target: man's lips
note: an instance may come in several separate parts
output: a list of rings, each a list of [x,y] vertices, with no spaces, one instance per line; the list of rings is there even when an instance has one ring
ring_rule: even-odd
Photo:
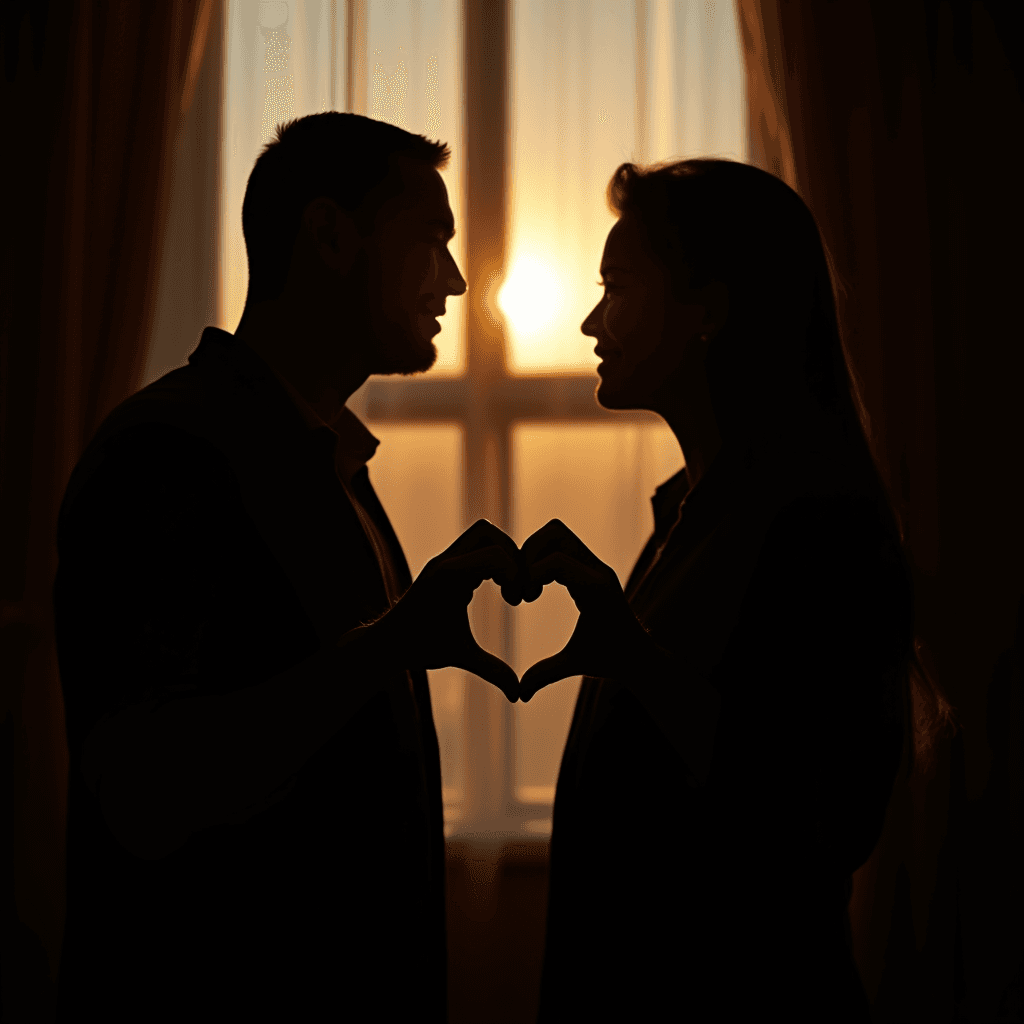
[[[445,315],[443,310],[439,313],[432,310],[425,310],[420,313],[420,317],[428,321],[428,329],[431,334],[435,335],[441,332],[442,328],[437,317]]]

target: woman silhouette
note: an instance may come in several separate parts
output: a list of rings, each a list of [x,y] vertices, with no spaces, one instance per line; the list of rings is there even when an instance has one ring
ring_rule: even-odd
[[[686,468],[656,490],[655,528],[626,585],[559,522],[552,521],[523,545],[535,595],[549,581],[566,584],[581,612],[566,650],[531,669],[522,680],[523,699],[557,678],[585,674],[561,768],[555,802],[549,914],[539,1020],[870,1020],[869,1008],[852,956],[847,907],[854,873],[877,843],[906,738],[910,666],[914,660],[912,589],[895,516],[868,447],[839,333],[829,267],[815,221],[799,197],[781,181],[748,165],[719,160],[692,160],[648,169],[622,164],[608,186],[609,203],[620,217],[608,236],[601,265],[605,295],[581,326],[602,359],[597,399],[607,408],[655,410],[669,423],[683,450]]]

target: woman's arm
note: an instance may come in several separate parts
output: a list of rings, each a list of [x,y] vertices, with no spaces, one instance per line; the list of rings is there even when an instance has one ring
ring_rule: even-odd
[[[595,556],[563,523],[554,519],[525,542],[521,553],[533,587],[524,587],[524,598],[534,600],[548,582],[559,582],[567,588],[581,613],[571,638],[561,652],[528,668],[520,684],[520,699],[526,702],[541,688],[563,678],[579,674],[610,678],[631,690],[686,763],[699,786],[708,778],[721,701],[715,688],[690,669],[678,655],[658,645],[640,623],[627,602],[615,572]]]

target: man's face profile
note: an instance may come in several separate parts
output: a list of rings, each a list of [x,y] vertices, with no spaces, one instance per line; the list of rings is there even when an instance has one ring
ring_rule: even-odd
[[[431,368],[438,354],[432,338],[442,330],[437,318],[445,314],[447,296],[464,294],[467,286],[447,247],[454,234],[454,221],[443,179],[435,169],[415,161],[403,160],[398,163],[404,186],[402,193],[385,203],[378,215],[372,235],[367,239],[369,316],[372,333],[377,344],[374,373],[413,373]]]

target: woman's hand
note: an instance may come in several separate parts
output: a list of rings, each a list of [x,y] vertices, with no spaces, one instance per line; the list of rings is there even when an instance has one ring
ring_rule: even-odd
[[[501,689],[511,703],[518,699],[519,682],[515,672],[501,659],[483,650],[472,635],[467,610],[477,587],[487,578],[498,582],[506,599],[515,604],[520,600],[520,554],[515,542],[487,520],[479,520],[446,550],[429,561],[405,595],[388,613],[371,625],[352,630],[343,637],[338,646],[362,645],[368,658],[407,669],[433,669],[453,666],[470,671]]]
[[[656,647],[628,605],[615,572],[598,558],[560,521],[555,518],[534,534],[523,544],[521,556],[528,582],[523,584],[522,595],[526,601],[536,600],[545,584],[557,581],[567,588],[580,613],[573,634],[561,652],[534,665],[525,673],[519,687],[519,697],[525,702],[546,685],[574,675],[612,677],[628,675],[655,653]]]

